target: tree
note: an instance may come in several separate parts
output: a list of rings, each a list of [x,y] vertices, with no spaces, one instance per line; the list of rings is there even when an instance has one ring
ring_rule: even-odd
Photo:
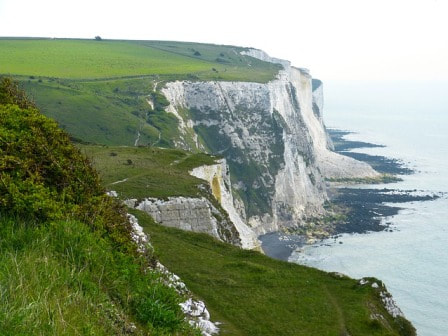
[[[99,36],[95,36],[95,40],[100,41],[103,39]]]

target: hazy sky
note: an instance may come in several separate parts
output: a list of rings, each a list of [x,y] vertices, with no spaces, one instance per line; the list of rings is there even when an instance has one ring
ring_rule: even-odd
[[[448,0],[287,0],[265,1],[239,0],[133,0],[121,1],[69,0],[0,0],[0,36],[84,37],[89,39],[98,34],[104,38],[193,41],[248,46],[263,49],[273,56],[289,59],[297,66],[309,68],[314,77],[324,79],[401,79],[448,80]]]

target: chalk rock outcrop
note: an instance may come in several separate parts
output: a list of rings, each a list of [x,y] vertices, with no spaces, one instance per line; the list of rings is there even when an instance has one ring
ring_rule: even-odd
[[[188,231],[206,233],[221,240],[241,247],[241,240],[234,224],[207,199],[205,197],[199,198],[175,197],[171,197],[166,200],[151,198],[147,198],[140,202],[134,201],[133,207],[143,211],[150,215],[153,219],[163,225],[177,228]],[[128,200],[128,205],[132,201]]]

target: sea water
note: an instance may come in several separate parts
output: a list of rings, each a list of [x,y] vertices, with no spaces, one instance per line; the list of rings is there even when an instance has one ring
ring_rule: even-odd
[[[415,326],[419,336],[448,336],[448,196],[444,194],[438,200],[397,204],[403,208],[397,215],[383,220],[391,223],[392,232],[387,231],[362,234],[346,234],[336,240],[332,239],[305,248],[292,254],[288,260],[330,271],[341,272],[356,278],[374,276],[384,281],[395,300],[406,316]],[[412,175],[402,177],[405,181],[392,184],[373,186],[377,188],[391,188],[410,190],[422,190],[428,193],[448,193],[448,82],[398,82],[330,82],[325,85],[325,119],[327,126],[357,132],[347,137],[352,140],[365,141],[385,145],[385,148],[356,149],[360,152],[400,159],[417,172]]]

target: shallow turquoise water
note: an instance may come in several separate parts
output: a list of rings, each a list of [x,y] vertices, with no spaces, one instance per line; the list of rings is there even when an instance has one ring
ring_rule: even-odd
[[[448,197],[446,195],[435,201],[400,204],[404,209],[397,215],[385,220],[391,222],[394,231],[364,234],[344,235],[336,241],[328,240],[321,244],[306,247],[303,251],[292,255],[290,261],[302,263],[325,270],[342,272],[354,277],[374,276],[383,280],[408,319],[412,321],[421,336],[448,336]],[[383,155],[400,159],[419,172],[410,176],[404,176],[404,181],[394,184],[388,184],[387,188],[414,189],[435,192],[448,192],[448,83],[415,83],[405,82],[383,83],[358,83],[327,83],[324,89],[326,101],[324,118],[327,126],[359,132],[348,138],[382,144],[388,147],[361,150],[365,153]]]

